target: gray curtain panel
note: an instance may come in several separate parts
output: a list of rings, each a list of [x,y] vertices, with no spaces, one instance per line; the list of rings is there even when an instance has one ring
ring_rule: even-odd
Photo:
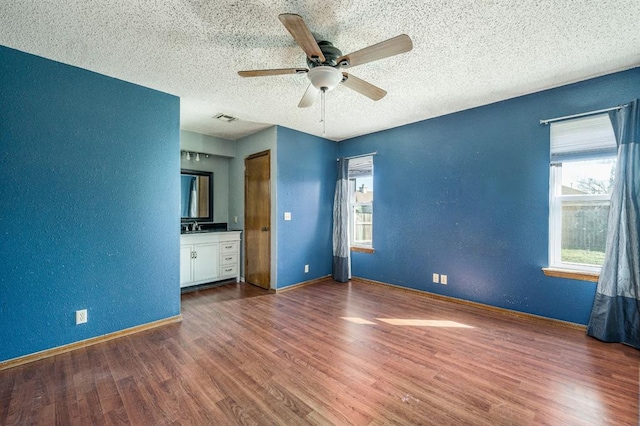
[[[587,330],[587,334],[603,341],[625,343],[640,350],[640,208],[640,115],[638,99],[617,111],[612,111],[610,115],[618,146],[618,154],[608,224],[605,260],[600,274],[593,306]]]
[[[338,161],[338,173],[334,197],[333,216],[333,279],[340,282],[346,282],[351,278],[350,263],[349,234],[349,210],[348,159],[340,158]]]

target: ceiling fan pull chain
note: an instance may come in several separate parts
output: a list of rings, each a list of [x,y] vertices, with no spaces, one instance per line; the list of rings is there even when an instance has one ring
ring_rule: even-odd
[[[326,136],[326,124],[325,115],[326,99],[325,101],[326,88],[323,87],[321,90],[321,121],[323,125],[323,136]]]

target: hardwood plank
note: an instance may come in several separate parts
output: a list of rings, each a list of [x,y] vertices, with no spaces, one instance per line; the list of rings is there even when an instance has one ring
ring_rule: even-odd
[[[101,412],[105,414],[113,411],[116,414],[122,414],[123,410],[123,403],[117,388],[107,357],[104,350],[106,345],[99,345],[88,348],[87,352],[95,385],[95,391]],[[95,410],[97,406],[91,407]],[[114,420],[120,417],[117,415]]]
[[[127,416],[131,423],[136,424],[161,424],[161,414],[155,410],[153,404],[149,402],[149,397],[144,387],[140,387],[137,380],[130,376],[121,379],[117,381],[117,386],[122,397],[123,403]]]
[[[77,405],[76,390],[73,386],[73,371],[71,367],[73,356],[80,356],[81,348],[78,351],[65,353],[54,357],[55,363],[55,368],[53,382],[56,389],[55,396],[55,425],[65,425],[72,424],[72,418],[76,416],[79,411]],[[31,365],[22,368],[28,369]]]
[[[239,404],[231,397],[227,397],[216,404],[224,414],[225,420],[232,424],[247,426],[257,426],[260,424],[253,418],[251,416],[243,406]]]
[[[6,424],[22,424],[28,421],[28,415],[25,411],[30,410],[30,404],[28,405],[23,403],[24,400],[29,400],[31,403],[30,393],[30,389],[23,376],[25,370],[20,367],[14,376],[13,386],[9,395],[10,397],[7,405],[5,419],[6,417]]]
[[[14,391],[16,374],[20,369],[16,368],[15,369],[9,370],[4,374],[0,374],[0,424],[8,424],[8,420],[9,410],[12,392]]]
[[[640,351],[620,344],[606,344],[585,336],[583,329],[425,296],[395,288],[359,282],[341,284],[328,279],[277,294],[242,282],[182,294],[182,322],[117,338],[24,365],[0,371],[0,424],[103,424],[108,425],[137,424],[312,424],[536,425],[540,424],[639,425]]]

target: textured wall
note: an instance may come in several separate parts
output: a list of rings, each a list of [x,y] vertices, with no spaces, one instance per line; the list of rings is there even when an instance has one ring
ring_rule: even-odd
[[[332,209],[336,175],[336,159],[337,147],[335,142],[278,126],[278,206],[277,210],[278,232],[278,288],[284,287],[331,274],[332,262]],[[284,212],[292,212],[292,221],[284,221]],[[304,264],[309,264],[309,273],[304,272]]]
[[[179,273],[179,99],[173,96],[6,48],[0,47],[0,225],[0,361],[180,314]],[[88,308],[88,324],[75,326],[75,310]]]
[[[203,153],[224,157],[235,157],[235,142],[208,135],[193,132],[184,130],[180,130],[180,148],[183,150],[193,151]]]
[[[640,96],[640,68],[631,70],[445,116],[341,142],[338,147],[340,155],[348,156],[377,151],[374,163],[374,254],[353,253],[353,275],[357,276],[548,317],[584,324],[588,321],[596,283],[545,277],[540,269],[547,265],[548,246],[549,127],[539,125],[539,120],[615,106]],[[448,274],[448,286],[432,283],[432,273]]]

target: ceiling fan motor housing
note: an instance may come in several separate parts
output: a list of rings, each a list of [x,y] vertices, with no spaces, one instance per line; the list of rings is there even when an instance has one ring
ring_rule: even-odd
[[[334,47],[332,43],[327,41],[319,41],[318,44],[325,58],[325,62],[321,63],[315,62],[307,57],[307,63],[310,69],[319,66],[330,66],[335,67],[337,64],[337,59],[342,56],[342,52],[338,48]]]

